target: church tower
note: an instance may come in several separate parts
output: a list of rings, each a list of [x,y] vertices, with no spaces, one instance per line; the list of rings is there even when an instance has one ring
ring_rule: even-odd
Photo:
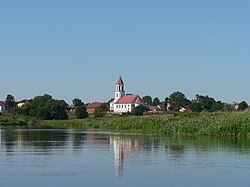
[[[117,100],[118,100],[125,95],[124,86],[123,80],[122,80],[121,76],[120,76],[116,84],[116,89],[114,101],[115,104]]]

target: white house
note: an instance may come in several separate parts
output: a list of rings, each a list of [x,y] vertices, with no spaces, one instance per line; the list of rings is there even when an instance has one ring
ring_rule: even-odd
[[[142,100],[139,95],[130,94],[126,95],[124,89],[124,84],[122,79],[121,76],[120,76],[116,84],[116,88],[114,101],[110,103],[110,111],[112,111],[115,113],[124,113],[133,112],[134,108],[140,105],[142,105]]]
[[[5,112],[5,106],[4,102],[0,101],[0,114]]]

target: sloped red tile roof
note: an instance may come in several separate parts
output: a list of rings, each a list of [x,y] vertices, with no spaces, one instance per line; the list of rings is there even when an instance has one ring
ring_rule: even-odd
[[[143,104],[143,103],[142,99],[138,96],[135,102],[137,104]]]
[[[123,85],[124,84],[121,76],[120,76],[116,84],[119,85]]]
[[[139,96],[137,95],[126,95],[122,97],[114,104],[127,104],[135,102],[136,100]]]
[[[102,106],[102,103],[98,102],[96,102],[88,104],[87,108],[97,108]]]

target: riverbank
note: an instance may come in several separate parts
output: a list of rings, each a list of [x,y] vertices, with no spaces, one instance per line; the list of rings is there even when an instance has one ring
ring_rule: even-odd
[[[28,125],[34,125],[39,127],[58,128],[67,128],[71,127],[84,128],[94,128],[104,130],[122,132],[132,132],[164,134],[182,135],[199,135],[233,137],[250,137],[250,112],[231,112],[229,113],[174,113],[174,114],[142,116],[138,117],[134,116],[128,116],[126,117],[120,116],[109,118],[92,118],[81,120],[76,119],[74,120],[62,120],[40,121],[36,121],[29,118],[22,120],[18,119],[23,123],[28,122]],[[6,125],[2,123],[0,119],[0,125]],[[13,122],[10,121],[6,124],[10,124]]]

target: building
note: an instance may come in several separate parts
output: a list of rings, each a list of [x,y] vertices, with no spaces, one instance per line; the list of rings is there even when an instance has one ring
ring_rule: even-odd
[[[143,104],[142,100],[139,95],[131,94],[126,95],[124,89],[124,83],[121,77],[122,76],[120,76],[116,84],[116,88],[114,102],[113,100],[110,104],[110,111],[112,111],[115,113],[121,113],[119,114],[125,113],[129,113],[133,112],[134,108],[138,106]]]
[[[0,101],[0,113],[4,113],[5,111],[5,106],[4,102]]]
[[[95,103],[91,103],[87,105],[87,112],[90,113],[94,113],[95,109],[103,106],[103,103],[97,102],[93,102]]]

